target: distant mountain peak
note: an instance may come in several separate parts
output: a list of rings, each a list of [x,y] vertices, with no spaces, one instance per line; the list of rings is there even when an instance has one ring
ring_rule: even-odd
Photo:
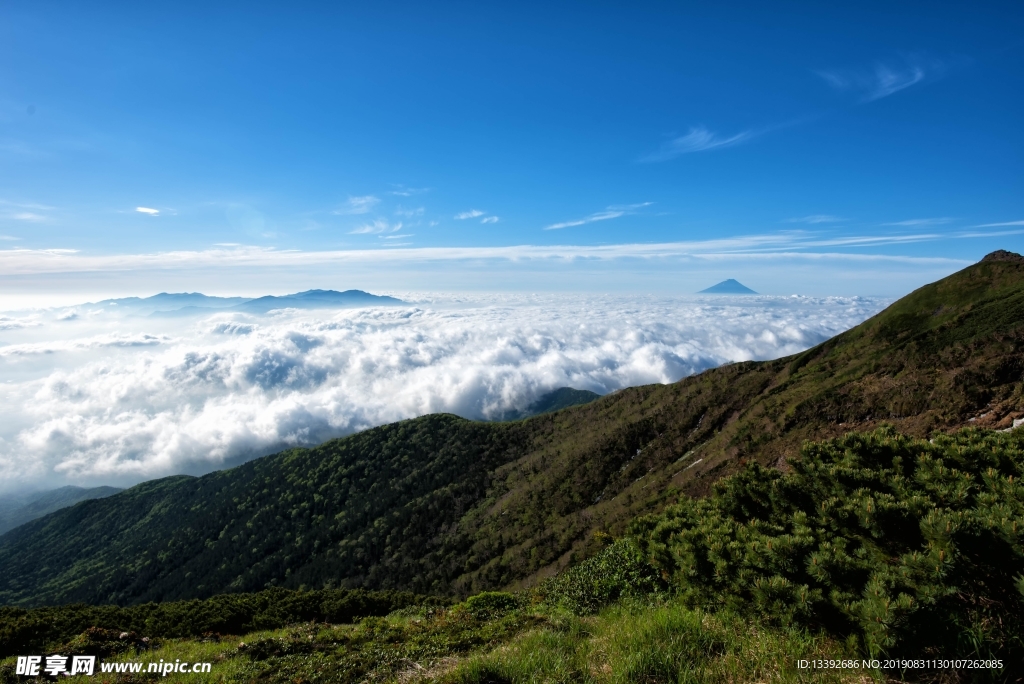
[[[316,289],[282,296],[270,295],[251,300],[231,308],[250,313],[266,313],[273,309],[296,308],[304,309],[323,308],[345,308],[350,307],[400,305],[405,303],[398,299],[384,295],[375,295],[359,290],[347,290],[343,292]]]
[[[743,285],[734,279],[727,279],[713,286],[699,292],[698,294],[758,294],[755,291]]]
[[[990,253],[981,260],[982,262],[999,261],[1024,263],[1024,257],[1020,254],[1004,250],[997,250]]]
[[[136,311],[145,312],[147,308],[152,309],[148,314],[157,317],[171,317],[203,315],[216,311],[238,311],[254,314],[264,314],[276,309],[325,309],[399,305],[405,304],[400,300],[391,296],[376,295],[360,290],[348,290],[340,292],[334,290],[313,289],[281,296],[269,295],[256,298],[208,296],[200,293],[161,293],[145,299],[133,298],[129,299],[109,300],[101,303],[130,305]]]

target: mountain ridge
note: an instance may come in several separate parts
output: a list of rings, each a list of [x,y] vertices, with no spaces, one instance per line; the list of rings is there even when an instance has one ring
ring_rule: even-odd
[[[570,387],[561,387],[546,393],[542,395],[529,405],[520,410],[507,411],[495,420],[501,421],[519,420],[589,403],[603,396],[588,390],[580,390]]]
[[[38,492],[14,498],[9,495],[0,500],[0,535],[32,520],[85,500],[109,496],[121,492],[123,488],[104,486],[89,488],[68,485],[57,489]]]
[[[660,510],[684,493],[703,495],[715,481],[752,461],[781,468],[806,439],[822,439],[888,424],[917,437],[970,424],[1004,429],[1024,415],[1024,261],[991,258],[919,289],[862,324],[800,354],[771,361],[730,364],[671,384],[629,388],[589,403],[511,423],[479,423],[437,414],[376,428],[311,449],[294,449],[200,478],[173,478],[143,484],[108,499],[86,502],[32,522],[0,538],[0,603],[31,605],[77,601],[128,604],[279,586],[395,588],[463,595],[485,589],[528,586],[601,548],[597,532],[617,534],[637,515]],[[58,558],[53,550],[70,537],[72,551]]]
[[[342,291],[315,289],[286,295],[268,295],[254,298],[244,297],[225,297],[211,296],[196,292],[190,293],[160,293],[146,298],[132,297],[104,300],[88,305],[126,308],[135,312],[157,317],[172,317],[208,313],[216,311],[239,311],[249,313],[265,313],[275,309],[292,308],[305,309],[328,308],[346,308],[358,306],[400,305],[406,303],[399,299],[384,295],[376,295],[360,290],[348,290]]]
[[[340,292],[331,290],[308,290],[303,292],[281,296],[262,296],[234,306],[231,309],[251,313],[266,313],[272,310],[287,308],[314,309],[374,305],[400,305],[405,303],[391,296],[374,295],[360,290],[348,290]]]

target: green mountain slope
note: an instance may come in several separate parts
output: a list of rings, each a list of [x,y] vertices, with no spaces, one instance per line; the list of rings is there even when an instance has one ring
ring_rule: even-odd
[[[119,488],[104,486],[92,488],[85,488],[74,486],[66,486],[57,489],[41,492],[37,492],[25,497],[20,497],[11,501],[12,505],[2,506],[6,501],[0,503],[0,535],[29,521],[85,500],[100,498],[115,494],[123,490]]]
[[[597,532],[619,533],[634,516],[663,509],[681,491],[702,495],[714,481],[751,461],[782,467],[806,439],[823,439],[887,422],[914,436],[968,424],[1004,427],[1024,413],[1024,258],[989,259],[915,292],[863,324],[802,354],[774,361],[731,364],[673,384],[630,388],[590,403],[514,423],[476,423],[441,414],[381,427],[310,449],[285,452],[200,478],[171,478],[138,486],[108,499],[87,502],[40,519],[0,537],[0,603],[28,605],[74,601],[128,603],[195,597],[276,586],[400,588],[423,592],[468,593],[490,588],[531,583],[600,548]]]
[[[382,427],[307,450],[293,450],[199,478],[180,476],[144,483],[111,498],[84,502],[21,527],[0,538],[0,603],[128,603],[209,596],[216,593],[257,590],[277,585],[331,586],[348,577],[348,584],[376,586],[418,585],[442,590],[444,559],[457,557],[444,534],[485,491],[490,471],[516,454],[520,438],[509,424],[476,423],[445,414]]]
[[[518,420],[557,411],[574,406],[582,405],[598,399],[602,396],[592,391],[575,389],[570,387],[562,387],[543,395],[524,409],[517,411],[509,411],[502,415],[498,420]]]

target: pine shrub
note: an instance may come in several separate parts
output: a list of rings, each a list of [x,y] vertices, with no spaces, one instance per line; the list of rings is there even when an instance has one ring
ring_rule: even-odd
[[[712,497],[685,500],[657,515],[637,519],[630,528],[642,553],[690,604],[713,610],[723,608],[751,614],[770,623],[822,629],[858,644],[865,654],[919,657],[995,657],[1024,663],[1024,431],[1005,433],[968,429],[928,441],[906,437],[887,427],[865,434],[850,434],[830,441],[806,444],[787,474],[755,465],[717,485]]]

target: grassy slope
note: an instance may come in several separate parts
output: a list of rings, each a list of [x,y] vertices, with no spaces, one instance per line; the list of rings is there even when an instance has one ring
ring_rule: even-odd
[[[673,384],[630,388],[585,405],[515,423],[482,425],[448,416],[429,416],[371,430],[312,449],[287,452],[201,478],[172,478],[142,485],[109,499],[88,502],[31,523],[0,539],[0,602],[29,605],[73,601],[129,603],[280,586],[356,586],[464,593],[536,580],[596,550],[595,531],[619,532],[635,515],[660,509],[680,491],[698,494],[748,460],[781,465],[807,439],[826,438],[886,421],[913,435],[958,426],[983,413],[980,423],[1001,425],[1024,413],[1024,263],[983,262],[909,295],[866,323],[802,354],[774,361],[731,364]]]
[[[450,608],[400,611],[386,618],[368,618],[355,625],[303,624],[281,629],[210,639],[158,639],[154,650],[105,653],[103,646],[120,646],[113,631],[111,644],[94,644],[87,634],[55,648],[53,652],[91,652],[113,662],[211,662],[211,672],[200,681],[288,683],[297,682],[454,682],[475,683],[552,681],[605,683],[646,681],[733,682],[861,682],[865,671],[815,672],[796,668],[798,658],[842,658],[844,649],[836,641],[799,631],[756,626],[736,616],[723,613],[715,615],[670,602],[652,606],[640,604],[615,605],[594,616],[579,617],[550,606],[532,605],[495,613],[476,611],[469,602]],[[0,682],[14,682],[14,656],[0,661]],[[154,676],[100,675],[106,681],[155,681]],[[196,674],[172,674],[157,679],[168,682],[199,682]],[[94,682],[98,678],[81,676],[65,679],[69,682]]]

